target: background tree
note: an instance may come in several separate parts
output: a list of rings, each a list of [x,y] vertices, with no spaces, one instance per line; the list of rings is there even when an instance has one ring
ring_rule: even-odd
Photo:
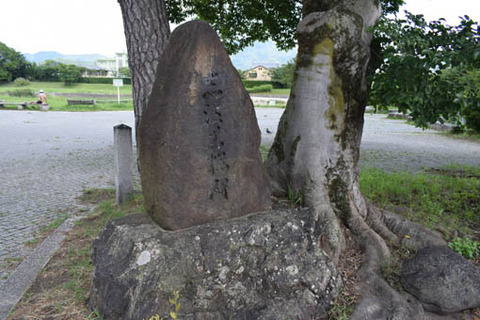
[[[234,0],[212,1],[184,0],[118,0],[122,10],[132,81],[135,118],[136,128],[140,121],[148,99],[154,79],[158,60],[170,35],[169,22],[178,24],[189,18],[198,18],[209,22],[218,33],[230,54],[235,53],[256,41],[265,41],[269,39],[274,40],[278,48],[286,50],[293,48],[296,44],[296,28],[302,16],[302,0]],[[385,13],[397,12],[404,0],[381,0]]]
[[[59,64],[58,67],[58,74],[61,81],[63,81],[66,86],[72,85],[75,83],[79,82],[80,79],[82,74],[82,68],[72,64],[68,65],[64,64]]]
[[[44,81],[60,81],[59,72],[59,67],[60,63],[54,60],[47,60],[40,64],[35,67],[35,72],[34,76],[37,80]]]
[[[424,127],[437,121],[451,120],[460,124],[465,116],[478,113],[478,85],[475,86],[475,75],[480,67],[480,45],[479,26],[467,16],[463,18],[458,26],[448,26],[444,20],[426,22],[422,15],[406,14],[406,19],[383,19],[375,29],[376,38],[382,40],[380,44],[383,55],[382,63],[377,71],[373,76],[372,91],[370,102],[377,106],[384,107],[393,106],[398,107],[401,112],[410,112],[415,122],[419,126]],[[470,117],[467,126],[474,127],[474,120]]]
[[[295,60],[293,59],[286,64],[284,64],[277,68],[272,69],[272,81],[275,81],[280,83],[286,88],[291,88],[293,81],[294,72],[295,66]]]
[[[123,68],[119,68],[119,76],[123,78],[130,78],[131,76],[130,69],[127,67],[121,67]]]
[[[26,61],[25,57],[20,53],[4,44],[5,43],[0,42],[0,82],[3,81],[9,82],[14,80],[19,77],[28,78],[32,72],[32,64]]]

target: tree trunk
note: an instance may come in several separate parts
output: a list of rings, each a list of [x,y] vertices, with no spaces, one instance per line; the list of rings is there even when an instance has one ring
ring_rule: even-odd
[[[371,36],[366,33],[367,28],[372,26],[380,15],[380,9],[374,0],[356,1],[352,8],[352,1],[304,1],[304,18],[298,28],[298,43],[299,47],[294,82],[288,104],[280,122],[279,129],[266,163],[267,169],[271,177],[274,191],[278,194],[289,192],[302,194],[305,205],[315,207],[321,218],[328,222],[329,233],[325,243],[327,251],[337,260],[343,245],[343,237],[338,219],[348,226],[354,216],[366,217],[366,204],[358,189],[358,169],[359,149],[363,126],[363,117],[368,91],[366,77]]]
[[[404,240],[397,235],[415,234],[414,239],[423,239],[409,244],[419,247],[427,243],[438,243],[440,239],[427,230],[393,215],[388,215],[367,203],[359,189],[358,178],[358,161],[368,89],[366,76],[370,53],[371,35],[366,32],[380,16],[379,0],[324,0],[304,0],[303,18],[298,27],[298,52],[293,86],[286,109],[280,121],[278,131],[266,162],[266,168],[271,178],[273,192],[278,196],[289,194],[301,194],[305,205],[315,208],[319,219],[325,222],[325,233],[322,242],[324,250],[337,262],[345,244],[343,228],[348,227],[356,236],[356,240],[364,252],[364,259],[360,275],[370,294],[365,293],[353,316],[357,319],[385,318],[381,312],[389,312],[388,316],[417,319],[421,308],[416,304],[412,306],[380,277],[380,265],[390,254],[384,238],[394,244]],[[393,301],[396,306],[388,307]]]
[[[170,33],[170,29],[165,6],[164,0],[118,0],[121,7],[127,44],[129,67],[131,72],[133,93],[135,120],[135,128],[137,129],[147,106],[148,98],[151,92],[157,69],[158,62],[168,40]]]

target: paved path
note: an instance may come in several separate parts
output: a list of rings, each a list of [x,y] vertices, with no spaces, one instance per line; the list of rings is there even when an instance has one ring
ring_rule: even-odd
[[[29,254],[32,250],[22,244],[26,241],[31,240],[35,231],[56,219],[59,214],[70,214],[78,209],[75,199],[86,188],[107,186],[112,187],[114,179],[113,162],[113,126],[122,123],[133,126],[133,112],[111,112],[77,113],[22,111],[4,111],[0,112],[0,206],[0,266],[9,258],[20,258]],[[4,268],[0,267],[0,286],[4,282],[7,275]]]
[[[31,240],[35,231],[55,219],[59,213],[73,214],[78,208],[75,199],[84,189],[94,187],[113,187],[114,176],[113,167],[113,126],[122,123],[133,126],[133,112],[108,112],[76,113],[57,112],[11,111],[0,110],[0,214],[0,288],[8,274],[1,265],[4,259],[27,256],[32,250],[22,245],[26,241]],[[366,115],[366,122],[362,144],[362,167],[371,165],[391,170],[397,169],[417,171],[424,167],[436,167],[449,164],[453,162],[480,166],[480,144],[450,138],[431,130],[423,131],[398,120],[387,120],[384,115]],[[267,109],[261,108],[256,110],[264,144],[271,144],[283,109]],[[274,133],[266,134],[267,128]]]

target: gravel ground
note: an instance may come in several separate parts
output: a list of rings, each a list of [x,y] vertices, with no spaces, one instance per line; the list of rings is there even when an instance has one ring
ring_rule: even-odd
[[[133,112],[85,112],[79,113],[57,112],[17,111],[0,110],[0,131],[2,138],[0,142],[0,224],[0,287],[9,273],[1,263],[13,258],[22,258],[33,250],[23,244],[32,239],[36,230],[56,219],[59,213],[68,215],[77,213],[79,209],[76,199],[85,188],[100,187],[113,187],[114,180],[113,159],[113,126],[123,123],[132,126],[134,121]],[[402,121],[386,119],[385,115],[366,115],[366,119],[361,150],[361,166],[373,166],[390,170],[400,170],[417,171],[427,167],[438,167],[454,163],[480,166],[480,144],[456,139],[430,130],[422,130],[406,124]],[[272,144],[278,122],[283,110],[275,108],[257,108],[257,116],[262,136],[262,144]]]
[[[387,119],[385,115],[374,115],[366,114],[361,149],[360,167],[372,166],[391,171],[407,171],[416,172],[428,168],[436,168],[453,164],[467,165],[480,167],[480,143],[456,138],[434,130],[423,130],[408,124],[402,120]]]

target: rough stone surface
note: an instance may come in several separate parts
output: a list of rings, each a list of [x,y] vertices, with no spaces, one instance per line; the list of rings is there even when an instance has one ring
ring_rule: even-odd
[[[158,67],[157,76],[148,105],[139,129],[139,145],[142,186],[147,210],[155,222],[166,230],[177,230],[219,219],[227,219],[270,209],[270,190],[268,178],[263,171],[259,148],[261,136],[252,102],[216,33],[206,22],[192,21],[177,28],[172,34]]]
[[[223,222],[219,221],[175,232],[161,230],[146,214],[133,216],[110,222],[93,245],[92,257],[95,266],[90,305],[99,310],[105,319],[146,319],[156,314],[166,317],[172,308],[169,298],[174,290],[180,291],[180,302],[179,319],[319,319],[325,316],[325,312],[340,281],[334,266],[318,244],[323,228],[313,211],[305,209],[299,211],[287,210],[266,212],[242,217]]]
[[[472,263],[446,246],[430,246],[419,251],[417,255],[413,258],[404,262],[403,268],[402,283],[405,289],[422,302],[425,310],[441,314],[447,314],[473,308],[480,306],[480,269]]]

